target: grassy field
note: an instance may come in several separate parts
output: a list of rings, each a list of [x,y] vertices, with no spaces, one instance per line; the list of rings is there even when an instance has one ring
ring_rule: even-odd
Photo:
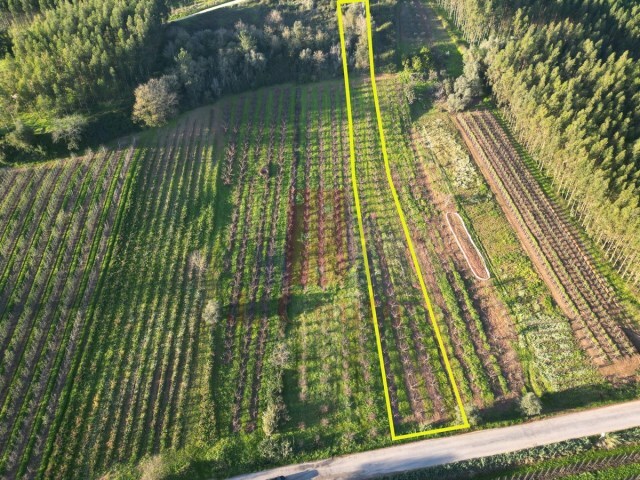
[[[408,0],[397,3],[397,22],[398,30],[397,35],[398,49],[401,55],[410,55],[424,46],[428,46],[433,56],[450,77],[455,78],[463,73],[463,53],[467,45],[453,25],[447,21],[442,10],[433,3],[422,0]]]
[[[468,409],[486,410],[497,404],[505,405],[521,391],[524,385],[521,365],[515,353],[515,332],[491,284],[476,282],[446,223],[445,215],[450,208],[434,189],[430,178],[420,161],[417,142],[411,131],[409,108],[404,99],[400,85],[389,79],[382,82],[382,103],[394,182],[398,187],[400,200],[404,208],[438,323],[443,334],[456,379]],[[436,335],[425,326],[418,323],[425,320],[425,312],[418,313],[421,304],[407,252],[382,174],[383,168],[374,147],[367,157],[374,161],[361,163],[368,166],[362,176],[364,203],[363,214],[370,217],[372,245],[379,257],[372,255],[373,263],[381,268],[380,296],[388,302],[389,331],[394,332],[396,346],[387,340],[386,351],[397,351],[405,370],[404,377],[409,403],[415,403],[415,393],[410,381],[412,377],[427,379],[428,397],[435,414],[446,418],[446,407],[451,408],[451,397],[447,396],[442,367],[433,363],[436,353],[431,343]],[[409,348],[423,370],[411,370],[411,364],[404,358],[403,329],[412,329],[412,334],[406,335],[415,342]],[[427,370],[421,359],[421,354],[431,359],[431,367]],[[371,111],[360,115],[369,126]],[[365,84],[359,91],[367,93],[370,88]],[[430,332],[426,339],[417,332]],[[375,203],[368,199],[375,192]],[[369,127],[362,130],[371,132],[375,129]],[[422,419],[427,424],[436,421]]]

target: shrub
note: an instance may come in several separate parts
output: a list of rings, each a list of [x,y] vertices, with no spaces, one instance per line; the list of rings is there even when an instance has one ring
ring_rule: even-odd
[[[142,461],[139,466],[141,480],[159,480],[165,478],[168,472],[168,470],[163,459],[161,455],[155,455],[157,456],[150,457]]]
[[[259,445],[258,449],[261,456],[264,460],[279,461],[288,458],[292,453],[292,448],[291,443],[287,440],[281,439],[277,439],[273,437],[269,437],[264,439]]]
[[[78,150],[82,135],[88,123],[88,119],[84,116],[79,114],[75,114],[55,119],[52,126],[51,133],[54,143],[58,143],[62,142],[66,143],[68,150],[73,151]]]
[[[527,416],[532,416],[539,415],[542,410],[542,405],[540,399],[532,392],[528,392],[520,399],[519,403],[520,411]]]
[[[205,306],[203,313],[203,319],[207,325],[211,327],[215,327],[219,320],[220,316],[220,306],[218,301],[214,299],[209,300]]]
[[[262,415],[262,428],[264,433],[266,437],[271,437],[276,430],[279,418],[279,413],[278,408],[274,402],[270,402],[265,410]]]

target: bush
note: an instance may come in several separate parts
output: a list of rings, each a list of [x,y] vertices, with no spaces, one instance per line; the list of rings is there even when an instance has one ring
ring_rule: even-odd
[[[21,148],[27,150],[31,147],[34,141],[34,130],[29,126],[25,124],[22,120],[19,119],[15,121],[14,130],[7,135],[7,139],[11,144],[17,148]]]
[[[214,299],[207,301],[203,313],[203,319],[207,325],[213,328],[217,325],[220,317],[220,306],[218,301]]]
[[[265,410],[262,415],[262,428],[264,433],[266,437],[271,437],[275,431],[277,427],[279,418],[279,412],[276,403],[270,402]]]
[[[142,461],[139,466],[140,476],[140,480],[160,480],[166,477],[168,470],[166,465],[162,456],[156,455],[157,456],[150,457]]]
[[[273,461],[279,461],[288,458],[292,453],[292,447],[290,441],[282,439],[277,439],[273,437],[269,437],[264,439],[259,445],[258,450],[263,459]]]
[[[473,405],[465,405],[465,410],[469,424],[472,426],[475,426],[481,423],[481,418],[480,413],[477,408]]]
[[[528,392],[520,399],[519,404],[520,409],[524,415],[531,417],[540,414],[542,410],[542,405],[540,400],[533,392]]]
[[[75,114],[55,119],[53,122],[51,133],[54,143],[66,143],[68,150],[73,151],[78,150],[82,135],[88,123],[88,119],[84,116],[80,114]]]

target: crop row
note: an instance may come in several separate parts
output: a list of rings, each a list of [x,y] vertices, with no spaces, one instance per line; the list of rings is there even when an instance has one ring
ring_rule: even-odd
[[[211,174],[209,139],[213,117],[204,114],[197,118],[181,122],[176,129],[143,138],[136,154],[138,159],[132,190],[123,209],[120,230],[99,292],[88,316],[87,325],[81,334],[82,347],[71,365],[76,373],[73,383],[65,385],[54,428],[50,433],[43,461],[43,472],[49,476],[90,476],[117,461],[123,461],[172,445],[180,445],[185,436],[182,410],[188,400],[187,392],[192,381],[190,367],[194,360],[193,346],[199,335],[199,321],[206,262],[201,261],[210,253],[200,247],[202,234],[212,230],[211,214],[202,214],[205,178]]]
[[[60,164],[50,170],[45,167],[19,173],[30,179],[43,178],[39,188],[32,185],[21,194],[26,200],[15,197],[2,205],[20,211],[19,216],[25,219],[25,225],[12,227],[13,238],[6,237],[10,255],[4,269],[6,281],[2,288],[5,304],[2,315],[3,348],[1,393],[2,441],[2,467],[8,476],[34,475],[50,428],[62,387],[70,371],[71,357],[76,350],[90,298],[96,287],[102,261],[107,251],[132,158],[132,149],[101,153],[92,158],[82,158]],[[6,214],[7,222],[14,222],[16,215]]]
[[[537,265],[544,270],[552,291],[573,321],[577,336],[597,365],[606,365],[623,356],[635,354],[635,349],[619,325],[625,325],[625,314],[615,297],[614,292],[594,266],[593,261],[568,222],[546,196],[511,145],[504,133],[491,114],[487,112],[475,112],[458,118],[462,127],[481,154],[484,170],[489,174],[490,182],[507,205],[517,224],[517,230],[523,235]]]
[[[434,175],[428,176],[415,137],[402,135],[402,130],[411,131],[409,110],[399,85],[392,85],[383,90],[386,110],[395,111],[400,120],[399,124],[388,126],[390,141],[400,145],[404,143],[407,154],[398,156],[399,161],[395,173],[399,178],[398,183],[406,185],[405,202],[409,211],[415,237],[421,239],[424,246],[432,245],[432,251],[423,255],[431,258],[432,269],[436,271],[436,283],[431,286],[435,302],[444,314],[444,319],[448,323],[456,358],[466,375],[472,376],[469,382],[476,404],[490,405],[494,400],[517,393],[523,385],[523,374],[520,366],[512,361],[516,357],[512,343],[515,333],[511,333],[511,338],[496,334],[499,330],[508,331],[502,320],[505,309],[498,306],[497,293],[492,286],[478,282],[461,254],[446,222],[446,214],[452,207],[453,201],[442,194],[442,185],[436,185],[444,180]],[[395,151],[403,151],[396,146]]]
[[[361,188],[363,215],[366,219],[365,234],[371,259],[373,281],[389,391],[396,421],[410,430],[451,422],[455,418],[453,393],[444,363],[416,276],[404,234],[400,226],[384,169],[377,131],[372,115],[370,86],[365,84],[357,90],[356,113],[356,139],[359,165],[358,182]],[[403,195],[407,184],[398,173],[402,169],[402,176],[410,172],[411,164],[406,146],[385,128],[392,177],[399,191],[413,240],[417,239],[413,217],[423,213],[411,210]],[[423,273],[432,269],[426,262],[423,246],[418,242],[417,251]],[[445,347],[451,352],[450,333],[444,330]],[[427,276],[426,281],[429,295],[433,296],[434,285]],[[394,122],[399,122],[397,112],[384,110],[385,114],[392,115]],[[457,381],[461,379],[462,369],[456,368],[454,373]]]
[[[460,387],[472,398],[475,405],[490,406],[495,400],[517,389],[521,382],[518,367],[507,364],[501,355],[493,354],[502,350],[495,348],[499,342],[506,352],[511,348],[509,344],[490,334],[495,327],[490,312],[480,307],[482,301],[486,301],[485,297],[474,284],[465,265],[458,257],[458,251],[443,222],[447,205],[435,192],[420,162],[413,159],[421,159],[414,144],[398,135],[397,130],[392,128],[393,138],[398,142],[407,142],[407,151],[412,151],[414,157],[403,155],[405,168],[397,168],[402,183],[409,185],[406,200],[414,236],[426,247],[422,254],[426,261],[430,262],[436,278],[428,276],[427,280],[432,297],[440,311],[448,332],[453,350],[452,363],[458,372],[457,378],[466,379]],[[508,372],[516,376],[508,387],[504,372]]]
[[[215,397],[221,399],[216,408],[219,413],[219,429],[222,434],[226,432],[253,431],[259,424],[260,414],[272,399],[278,383],[279,369],[273,366],[273,343],[282,333],[282,314],[278,299],[284,297],[289,277],[286,273],[288,261],[284,252],[291,186],[288,179],[294,166],[288,160],[291,139],[292,89],[284,87],[276,89],[268,95],[252,95],[237,102],[234,117],[238,127],[227,142],[241,145],[229,175],[223,174],[223,182],[233,200],[232,212],[225,230],[228,259],[224,261],[228,269],[221,277],[220,298],[224,299],[224,322],[217,329],[220,333],[215,363]]]

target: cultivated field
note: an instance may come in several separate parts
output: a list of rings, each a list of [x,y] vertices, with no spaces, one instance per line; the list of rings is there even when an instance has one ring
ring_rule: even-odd
[[[447,114],[429,114],[415,123],[413,137],[434,193],[444,212],[451,212],[454,207],[463,219],[490,270],[491,281],[476,282],[475,287],[480,293],[489,289],[489,297],[501,299],[509,313],[496,314],[502,325],[508,326],[515,322],[519,348],[518,352],[525,372],[528,386],[539,392],[546,391],[550,392],[574,389],[602,382],[599,376],[593,371],[575,339],[569,322],[553,304],[548,288],[540,278],[482,176],[473,163],[461,137]],[[496,310],[488,302],[481,310],[491,312]],[[505,330],[499,327],[492,335],[505,336]]]
[[[548,285],[556,300],[570,320],[579,342],[598,367],[602,367],[603,373],[626,375],[632,374],[637,367],[640,359],[633,341],[637,341],[637,326],[617,300],[615,292],[595,266],[594,261],[572,225],[558,206],[550,200],[527,168],[493,115],[486,111],[477,111],[456,117],[462,132],[482,170],[499,199],[529,254]]]
[[[5,472],[36,473],[47,477],[92,476],[114,464],[170,447],[180,447],[249,433],[255,449],[282,448],[283,442],[301,452],[330,448],[348,449],[365,440],[377,445],[387,443],[388,427],[353,205],[343,87],[337,82],[297,88],[285,86],[231,98],[214,107],[192,113],[170,127],[145,133],[134,146],[44,167],[2,171],[8,193],[3,198],[3,337],[8,345],[3,362],[3,425],[10,427],[2,450]],[[524,376],[514,348],[515,332],[493,291],[475,291],[472,273],[430,197],[429,184],[404,133],[410,119],[398,86],[392,78],[383,82],[382,90],[393,168],[454,371],[465,403],[483,409],[520,392]],[[361,83],[355,91],[358,170],[382,334],[397,427],[405,433],[458,420],[451,391],[387,192],[373,116],[369,84]],[[279,446],[262,445],[279,432]]]
[[[0,406],[0,464],[6,478],[15,478],[19,473],[33,476],[43,456],[49,431],[56,422],[56,411],[66,400],[65,385],[74,380],[75,360],[82,352],[82,345],[91,325],[86,320],[93,308],[92,298],[101,283],[100,270],[111,260],[113,247],[111,233],[120,221],[119,207],[126,192],[128,172],[132,164],[133,148],[124,147],[110,151],[104,151],[81,158],[39,166],[0,171],[0,182],[3,193],[0,197]]]
[[[446,207],[438,201],[408,134],[411,128],[409,112],[400,85],[390,80],[382,83],[381,98],[392,173],[417,251],[429,295],[433,303],[437,320],[444,335],[455,377],[467,405],[482,409],[518,392],[523,384],[521,367],[514,352],[515,331],[493,290],[476,290],[475,279],[446,224]],[[356,151],[364,153],[358,163],[358,175],[374,279],[374,288],[379,304],[379,316],[387,367],[392,404],[398,423],[407,423],[411,415],[421,425],[431,425],[453,420],[452,399],[435,343],[435,334],[430,328],[406,245],[388,189],[374,125],[369,85],[365,83],[358,90],[359,97],[355,101],[357,128]],[[501,328],[501,335],[494,334]]]
[[[2,464],[4,476],[26,475],[47,478],[93,477],[115,465],[168,449],[213,446],[211,475],[298,455],[325,455],[389,444],[389,427],[353,199],[344,88],[339,81],[297,87],[284,85],[232,97],[184,116],[168,127],[146,132],[125,146],[55,164],[1,171],[2,185],[2,343]],[[378,80],[392,173],[465,409],[496,420],[514,414],[513,404],[526,387],[547,393],[600,381],[581,355],[567,321],[543,300],[548,292],[521,252],[516,238],[452,129],[432,119],[419,125],[412,122],[401,84],[392,75]],[[370,83],[352,80],[356,151],[356,169],[394,423],[398,435],[461,422],[389,190],[379,144]]]
[[[206,265],[209,257],[214,218],[214,195],[212,145],[216,138],[212,133],[213,113],[205,109],[191,115],[171,128],[151,132],[141,138],[135,154],[137,162],[131,193],[123,206],[123,219],[111,261],[103,275],[103,286],[94,300],[83,347],[74,358],[75,378],[65,386],[64,399],[56,413],[56,420],[47,437],[43,454],[31,459],[44,476],[60,478],[93,476],[115,462],[138,458],[148,452],[184,445],[188,430],[207,439],[206,423],[211,417],[206,408],[207,379],[206,362],[201,365],[198,360],[206,357],[208,340],[201,318],[206,285]]]

